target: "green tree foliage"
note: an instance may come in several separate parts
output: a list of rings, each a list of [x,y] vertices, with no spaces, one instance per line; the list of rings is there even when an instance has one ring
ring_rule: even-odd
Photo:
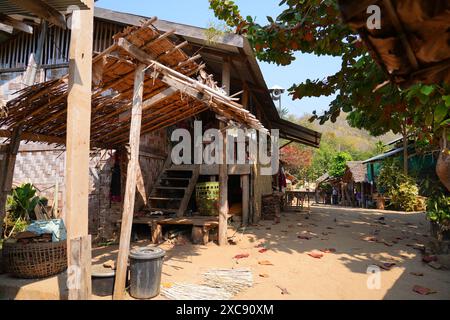
[[[346,165],[347,161],[351,161],[352,159],[351,155],[349,153],[345,152],[340,152],[334,156],[332,160],[329,172],[330,176],[335,177],[342,177],[344,174],[346,170]]]
[[[309,114],[299,118],[291,115],[287,119],[290,121],[314,130],[318,130],[322,132],[322,137],[320,147],[316,149],[303,146],[298,146],[305,149],[310,149],[312,152],[312,159],[311,164],[304,176],[299,178],[314,181],[325,173],[329,172],[332,163],[332,159],[341,151],[346,152],[351,155],[353,160],[365,160],[371,157],[384,152],[382,146],[387,142],[395,139],[399,136],[392,134],[388,134],[378,138],[374,138],[366,131],[351,127],[345,119],[344,115],[339,117],[335,123],[327,122],[322,125],[308,122]]]
[[[328,121],[335,122],[342,112],[348,113],[348,123],[358,128],[363,128],[376,136],[389,132],[401,133],[403,137],[417,133],[419,140],[426,140],[429,145],[442,148],[438,164],[439,178],[450,192],[450,176],[446,174],[447,170],[443,159],[450,154],[450,150],[444,148],[445,140],[450,141],[450,85],[446,84],[425,85],[419,84],[403,90],[387,80],[387,76],[371,57],[368,50],[356,33],[340,21],[340,13],[337,0],[283,0],[279,3],[281,12],[277,17],[267,17],[266,25],[259,25],[252,16],[242,17],[238,8],[232,0],[209,0],[211,7],[218,18],[224,21],[238,33],[245,35],[253,46],[258,58],[263,61],[271,62],[281,65],[289,65],[295,58],[294,53],[298,51],[320,55],[340,56],[342,60],[341,68],[338,72],[323,79],[309,79],[302,83],[294,84],[288,90],[293,99],[335,95],[334,100],[329,104],[329,109],[322,114],[313,113],[311,121],[317,120],[321,125]],[[404,171],[408,174],[407,149],[405,147],[405,162],[403,166]]]
[[[282,0],[279,6],[285,8],[277,17],[267,17],[267,25],[256,24],[255,19],[249,16],[245,18],[241,16],[239,9],[232,0],[210,0],[210,5],[218,18],[223,20],[238,33],[246,35],[253,46],[259,59],[281,65],[289,65],[295,58],[294,53],[298,51],[320,55],[338,56],[342,58],[341,68],[338,72],[323,79],[309,79],[302,83],[293,85],[289,91],[294,100],[306,97],[312,97],[336,95],[335,99],[330,103],[329,109],[320,115],[315,112],[310,120],[317,120],[322,124],[329,120],[334,122],[342,112],[348,113],[350,124],[359,128],[365,128],[376,136],[391,131],[405,135],[414,131],[420,131],[421,135],[440,136],[444,127],[450,127],[450,89],[448,85],[436,85],[432,86],[418,85],[403,91],[386,80],[386,76],[370,56],[367,49],[354,31],[340,21],[340,14],[336,0]],[[437,139],[430,139],[431,142],[437,144]]]

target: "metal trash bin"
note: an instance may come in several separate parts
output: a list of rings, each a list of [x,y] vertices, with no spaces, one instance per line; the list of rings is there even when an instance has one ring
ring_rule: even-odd
[[[140,299],[148,299],[159,295],[160,291],[161,275],[162,271],[163,259],[165,255],[165,251],[157,247],[145,247],[130,251],[130,295],[135,298]]]

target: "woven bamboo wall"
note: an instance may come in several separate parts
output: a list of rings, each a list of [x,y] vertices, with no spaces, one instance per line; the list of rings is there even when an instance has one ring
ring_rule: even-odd
[[[54,203],[55,185],[58,181],[59,208],[62,213],[64,197],[64,176],[65,154],[64,149],[41,144],[22,144],[17,156],[13,182],[15,186],[27,181],[33,183],[39,191],[40,196],[44,196],[49,199],[50,206]],[[111,170],[114,164],[114,159],[112,151],[103,150],[91,155],[89,174],[90,178],[89,195],[89,232],[100,241],[113,238],[118,229],[116,223],[121,217],[123,203],[110,203]],[[141,146],[144,151],[140,158],[140,168],[137,179],[138,183],[135,208],[139,210],[147,204],[148,196],[154,182],[163,166],[168,148],[167,143],[166,130],[161,130],[142,136]],[[125,185],[126,173],[126,156],[121,163],[122,179],[122,189]],[[121,190],[123,195],[125,190]]]

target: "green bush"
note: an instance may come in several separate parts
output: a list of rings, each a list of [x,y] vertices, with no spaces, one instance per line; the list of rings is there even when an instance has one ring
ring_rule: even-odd
[[[30,183],[26,183],[12,189],[11,195],[8,194],[6,208],[7,214],[3,222],[5,226],[3,235],[5,239],[12,236],[13,234],[24,231],[28,225],[28,222],[31,220],[29,216],[34,217],[34,209],[41,199],[36,195],[37,189]]]
[[[418,188],[416,184],[410,182],[404,182],[400,184],[397,188],[390,191],[391,201],[392,205],[393,205],[398,209],[404,211],[411,212],[409,211],[414,211],[417,203],[417,198],[419,194]]]
[[[427,204],[427,218],[431,221],[436,223],[439,227],[440,233],[450,230],[450,196],[442,195],[432,197],[428,199]]]
[[[379,175],[376,180],[377,184],[377,188],[379,192],[391,198],[391,205],[393,205],[395,209],[405,211],[413,211],[418,204],[419,189],[413,178],[404,174],[402,169],[397,161],[388,159],[383,162],[383,164]]]
[[[345,174],[347,161],[351,161],[352,159],[351,155],[349,153],[345,152],[339,152],[332,160],[329,172],[330,176],[335,177],[341,177]]]

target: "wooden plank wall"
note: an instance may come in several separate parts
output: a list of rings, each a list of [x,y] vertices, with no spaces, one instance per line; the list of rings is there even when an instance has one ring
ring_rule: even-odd
[[[34,34],[20,33],[0,45],[0,72],[22,71],[26,68],[30,54],[35,51],[37,45],[40,27],[35,27]],[[42,65],[45,67],[58,66],[63,65],[68,63],[70,36],[70,30],[64,30],[55,26],[48,28],[48,34],[45,40],[42,58]],[[101,52],[113,43],[112,36],[122,30],[122,27],[115,24],[101,21],[94,21],[94,29],[93,52]]]

